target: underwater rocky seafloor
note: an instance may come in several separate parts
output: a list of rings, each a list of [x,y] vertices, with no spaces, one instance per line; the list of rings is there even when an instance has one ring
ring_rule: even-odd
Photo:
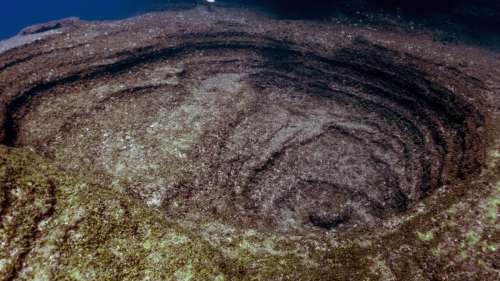
[[[500,53],[464,45],[435,42],[429,34],[351,26],[328,22],[274,20],[239,9],[197,10],[155,13],[116,22],[85,22],[73,19],[32,28],[0,45],[0,276],[1,280],[483,280],[499,280],[500,273],[498,208],[500,204]]]

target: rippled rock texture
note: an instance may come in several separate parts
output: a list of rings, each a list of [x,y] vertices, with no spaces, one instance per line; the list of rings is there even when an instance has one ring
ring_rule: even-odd
[[[426,35],[390,33],[367,28],[361,29],[329,23],[271,20],[242,11],[197,9],[188,11],[152,14],[119,22],[89,23],[72,20],[70,25],[51,24],[50,31],[32,34],[31,40],[11,39],[0,55],[0,138],[3,144],[0,158],[1,210],[0,276],[7,280],[160,280],[496,280],[499,276],[497,218],[500,188],[499,167],[499,55],[476,48],[437,44]]]

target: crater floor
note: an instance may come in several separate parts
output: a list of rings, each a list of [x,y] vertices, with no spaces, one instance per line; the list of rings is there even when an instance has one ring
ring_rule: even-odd
[[[496,280],[500,277],[498,259],[499,152],[499,54],[477,48],[433,42],[428,34],[341,25],[333,23],[273,20],[243,10],[219,9],[210,12],[203,9],[151,14],[116,22],[63,21],[54,28],[33,27],[34,32],[0,43],[0,139],[4,145],[0,158],[0,238],[0,275],[6,280],[70,279],[83,280],[354,280]],[[181,251],[180,257],[162,253]],[[93,265],[86,270],[82,260]],[[125,250],[122,243],[131,243]]]

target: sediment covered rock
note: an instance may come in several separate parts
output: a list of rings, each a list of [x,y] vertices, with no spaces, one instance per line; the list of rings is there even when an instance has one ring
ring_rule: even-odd
[[[0,54],[0,138],[5,146],[0,153],[1,218],[0,275],[6,280],[26,279],[137,280],[380,280],[473,280],[495,280],[499,273],[497,265],[499,185],[499,54],[460,45],[449,46],[434,42],[426,35],[392,33],[329,23],[271,20],[245,11],[196,9],[147,15],[118,22],[94,23],[84,22]]]

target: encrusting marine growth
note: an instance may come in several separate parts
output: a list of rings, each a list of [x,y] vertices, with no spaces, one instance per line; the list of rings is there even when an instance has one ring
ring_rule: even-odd
[[[88,23],[74,20],[49,28],[31,28],[35,33],[5,42],[0,57],[0,213],[0,280],[442,280],[498,280],[498,254],[499,156],[500,152],[498,54],[470,47],[446,45],[430,40],[428,36],[346,26],[332,23],[273,20],[241,10],[222,9],[209,13],[200,9],[146,15],[117,22]]]

